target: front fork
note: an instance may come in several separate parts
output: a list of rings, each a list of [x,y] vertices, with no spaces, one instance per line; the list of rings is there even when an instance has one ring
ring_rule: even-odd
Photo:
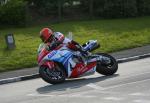
[[[100,61],[102,65],[103,64],[106,64],[107,65],[111,63],[111,59],[105,56],[100,55],[97,57],[97,61]]]
[[[101,63],[102,64],[110,64],[111,63],[111,59],[105,56],[101,55],[95,55],[90,57],[92,58],[87,61],[88,62],[92,62],[96,61]]]

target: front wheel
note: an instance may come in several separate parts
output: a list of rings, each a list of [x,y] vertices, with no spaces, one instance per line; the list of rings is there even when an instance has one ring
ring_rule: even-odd
[[[63,67],[57,63],[55,63],[55,67],[50,69],[48,66],[40,66],[39,70],[39,74],[42,79],[47,82],[51,84],[58,84],[64,82],[66,77],[66,74]]]
[[[101,74],[104,75],[108,76],[111,75],[112,75],[117,72],[118,68],[118,64],[115,58],[108,54],[104,53],[98,53],[96,54],[110,59],[110,63],[106,64],[107,63],[102,63],[102,61],[98,61],[97,64],[97,66],[96,71]]]

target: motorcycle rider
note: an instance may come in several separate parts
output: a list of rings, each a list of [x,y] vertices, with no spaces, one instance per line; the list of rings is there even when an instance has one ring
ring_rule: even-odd
[[[83,56],[87,55],[87,52],[78,44],[80,43],[75,42],[77,41],[71,40],[69,39],[62,34],[63,33],[58,32],[54,32],[52,29],[48,28],[43,28],[40,32],[40,37],[42,41],[48,45],[50,50],[52,50],[58,46],[58,45],[62,44],[66,44],[68,48],[74,51],[79,51],[81,52]],[[71,60],[72,63],[70,64],[74,65],[71,67],[74,67],[75,63],[74,64]]]
[[[78,51],[86,53],[86,51],[84,51],[82,47],[77,42],[73,40],[71,40],[66,37],[60,32],[54,32],[52,29],[48,28],[43,28],[40,32],[40,37],[43,42],[48,44],[51,48],[52,49],[56,47],[60,44],[66,44],[69,49],[76,51]]]

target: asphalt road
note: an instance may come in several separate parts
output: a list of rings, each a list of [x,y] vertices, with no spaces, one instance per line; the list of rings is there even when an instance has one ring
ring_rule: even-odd
[[[0,85],[0,103],[150,103],[150,58],[145,58],[147,59],[143,59],[135,61],[119,64],[119,68],[118,72],[114,75],[112,76],[108,76],[108,77],[97,74],[82,78],[79,79],[69,80],[62,84],[56,85],[52,85],[47,83],[40,79],[37,79],[19,82],[2,85]]]

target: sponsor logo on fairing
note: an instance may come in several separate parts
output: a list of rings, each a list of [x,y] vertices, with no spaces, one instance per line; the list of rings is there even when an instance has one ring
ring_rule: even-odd
[[[58,51],[52,51],[52,52],[48,54],[48,58],[50,58],[54,56],[57,52]]]
[[[86,66],[81,65],[81,67],[79,67],[78,66],[77,71],[79,74],[83,72],[83,70],[86,70],[87,69]]]

